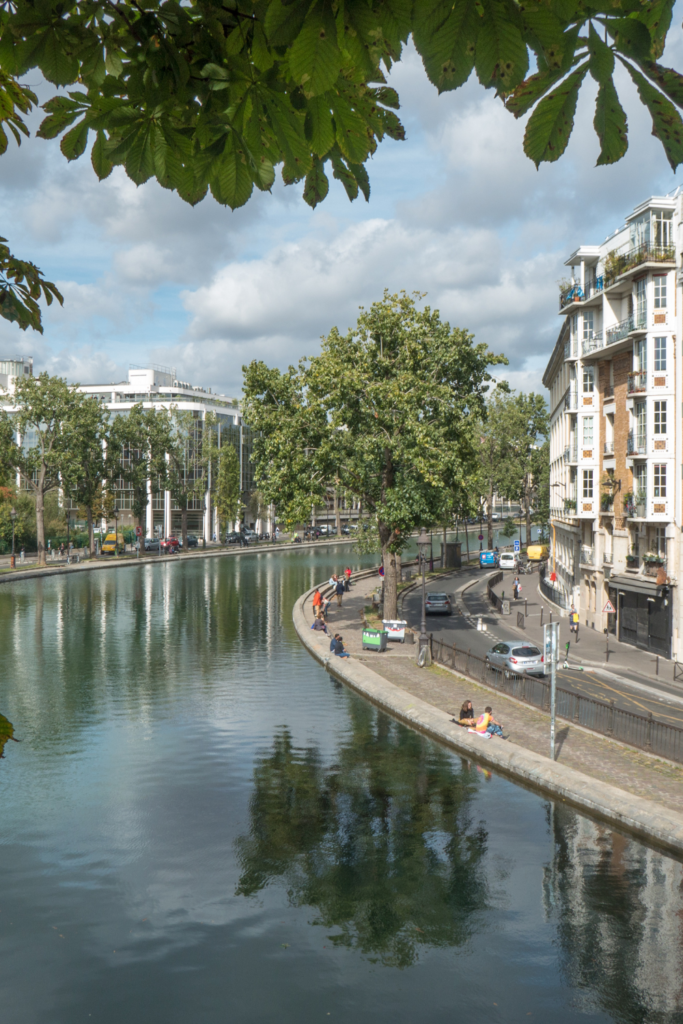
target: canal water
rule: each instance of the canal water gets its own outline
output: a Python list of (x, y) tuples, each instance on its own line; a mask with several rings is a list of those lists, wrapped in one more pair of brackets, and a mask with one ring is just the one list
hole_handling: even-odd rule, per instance
[(156, 1024), (393, 1022), (679, 1022), (683, 1020), (683, 873), (679, 862), (463, 760), (394, 722), (336, 682), (301, 649), (290, 619), (295, 597), (333, 570), (363, 562), (343, 546), (308, 551), (176, 562), (5, 585), (0, 590), (1, 713), (0, 815), (0, 1005), (7, 1024)]

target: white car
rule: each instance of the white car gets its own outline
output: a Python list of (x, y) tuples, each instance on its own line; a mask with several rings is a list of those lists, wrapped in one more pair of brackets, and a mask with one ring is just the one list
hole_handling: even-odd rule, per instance
[(499, 556), (499, 568), (504, 570), (506, 569), (514, 571), (518, 569), (518, 557), (516, 553), (512, 552), (502, 552)]

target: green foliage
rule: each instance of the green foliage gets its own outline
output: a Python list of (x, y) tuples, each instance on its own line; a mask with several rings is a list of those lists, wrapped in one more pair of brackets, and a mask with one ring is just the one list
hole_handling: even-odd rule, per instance
[(515, 536), (518, 532), (518, 528), (513, 518), (507, 518), (505, 521), (501, 531), (502, 536), (509, 539)]
[(218, 475), (215, 496), (215, 501), (220, 525), (219, 536), (223, 533), (228, 523), (237, 521), (241, 512), (241, 486), (239, 457), (233, 445), (227, 442), (220, 450)]
[(35, 543), (36, 526), (35, 503), (31, 497), (25, 493), (17, 493), (16, 488), (9, 488), (1, 487), (0, 492), (0, 539), (3, 543), (3, 551), (11, 551), (12, 533), (12, 523), (11, 510), (13, 509), (18, 513), (14, 522), (15, 540), (15, 548), (18, 552), (23, 545), (32, 547)]
[[(0, 237), (0, 316), (12, 323), (17, 323), (21, 330), (25, 330), (29, 327), (42, 333), (41, 312), (38, 303), (42, 296), (49, 306), (55, 298), (63, 305), (63, 298), (55, 285), (44, 279), (40, 271), (33, 263), (19, 259), (11, 254), (6, 238)], [(4, 151), (2, 147), (1, 108), (3, 99), (2, 88), (2, 77), (0, 73), (0, 152)]]

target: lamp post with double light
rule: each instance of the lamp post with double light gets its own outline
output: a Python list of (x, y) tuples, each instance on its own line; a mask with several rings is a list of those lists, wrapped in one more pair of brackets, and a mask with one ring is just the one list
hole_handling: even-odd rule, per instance
[(18, 513), (13, 507), (10, 512), (10, 516), (12, 524), (12, 540), (11, 563), (11, 568), (15, 568), (15, 526), (16, 520)]
[(425, 573), (426, 553), (427, 549), (430, 545), (430, 539), (425, 528), (426, 527), (422, 527), (417, 542), (422, 574), (422, 605), (421, 628), (419, 639), (418, 655), (425, 648), (429, 646), (429, 640), (426, 629), (426, 586)]

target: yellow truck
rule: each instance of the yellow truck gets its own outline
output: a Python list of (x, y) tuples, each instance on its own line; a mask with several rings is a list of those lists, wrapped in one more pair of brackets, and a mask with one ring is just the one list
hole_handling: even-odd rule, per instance
[(124, 541), (122, 533), (116, 534), (113, 532), (107, 534), (101, 548), (103, 554), (108, 554), (115, 555), (120, 551), (124, 551)]
[(549, 547), (545, 544), (538, 544), (530, 544), (527, 549), (527, 556), (530, 561), (538, 561), (547, 560), (549, 553)]

